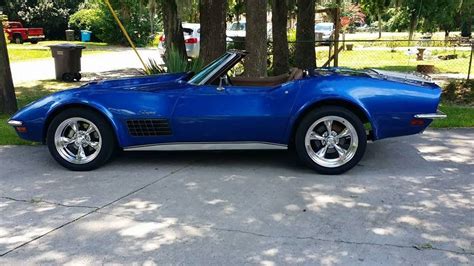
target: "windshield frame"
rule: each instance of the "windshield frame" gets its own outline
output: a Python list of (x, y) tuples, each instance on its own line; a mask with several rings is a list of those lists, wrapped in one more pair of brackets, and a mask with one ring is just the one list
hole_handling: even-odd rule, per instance
[(213, 61), (205, 67), (195, 75), (188, 81), (189, 84), (198, 85), (203, 85), (205, 84), (225, 66), (237, 56), (235, 53), (231, 53), (227, 52), (225, 54)]

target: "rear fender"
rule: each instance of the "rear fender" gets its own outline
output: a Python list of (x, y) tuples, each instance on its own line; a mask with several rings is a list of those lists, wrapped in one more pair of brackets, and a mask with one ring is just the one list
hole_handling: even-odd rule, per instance
[(377, 139), (377, 124), (363, 104), (363, 103), (355, 99), (351, 99), (340, 97), (332, 96), (323, 97), (314, 99), (299, 107), (295, 113), (291, 116), (290, 121), (290, 129), (287, 133), (287, 136), (290, 141), (299, 123), (304, 117), (308, 113), (317, 108), (324, 106), (337, 106), (346, 108), (352, 112), (360, 118), (363, 123), (370, 123), (372, 130), (372, 137), (374, 140)]

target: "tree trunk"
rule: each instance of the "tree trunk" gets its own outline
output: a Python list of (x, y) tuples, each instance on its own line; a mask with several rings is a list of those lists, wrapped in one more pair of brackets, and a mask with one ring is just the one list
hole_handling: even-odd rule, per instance
[(273, 74), (278, 75), (286, 73), (289, 71), (289, 54), (287, 32), (287, 23), (288, 11), (287, 0), (272, 0), (272, 27), (273, 49)]
[(12, 77), (8, 55), (7, 47), (5, 37), (3, 33), (3, 26), (0, 25), (1, 30), (0, 37), (0, 113), (5, 113), (9, 114), (13, 113), (17, 111), (17, 104), (16, 97), (13, 84)]
[(464, 37), (472, 37), (472, 32), (473, 16), (471, 12), (471, 9), (474, 9), (474, 8), (472, 8), (465, 11), (463, 11), (462, 14), (461, 32), (461, 36)]
[(185, 47), (183, 31), (180, 18), (178, 16), (177, 5), (175, 0), (162, 0), (162, 9), (164, 29), (166, 50), (167, 54), (170, 50), (172, 48), (180, 53), (183, 57), (187, 58), (186, 50)]
[(378, 26), (379, 34), (378, 38), (381, 39), (382, 37), (382, 21), (381, 10), (378, 10), (377, 12), (378, 22)]
[(155, 25), (154, 20), (155, 22), (155, 17), (157, 6), (156, 0), (150, 0), (148, 3), (148, 8), (150, 23), (150, 31), (151, 35), (154, 35), (155, 33)]
[(267, 66), (267, 24), (266, 17), (267, 0), (246, 0), (246, 7), (247, 12), (246, 23), (246, 32), (245, 45), (246, 49), (249, 53), (244, 63), (245, 69), (245, 75), (249, 77), (262, 77), (266, 76)]
[(297, 4), (298, 8), (297, 12), (297, 16), (296, 43), (295, 59), (296, 65), (300, 68), (315, 68), (316, 63), (315, 46), (315, 34), (314, 30), (315, 20), (315, 0), (297, 0)]
[(410, 41), (413, 40), (413, 36), (417, 26), (418, 20), (418, 18), (417, 11), (412, 11), (410, 19), (409, 32), (409, 39)]
[(204, 64), (207, 64), (223, 54), (226, 50), (226, 25), (227, 5), (227, 1), (207, 0), (201, 0), (199, 5), (200, 13), (200, 22), (201, 26), (200, 33), (200, 57)]

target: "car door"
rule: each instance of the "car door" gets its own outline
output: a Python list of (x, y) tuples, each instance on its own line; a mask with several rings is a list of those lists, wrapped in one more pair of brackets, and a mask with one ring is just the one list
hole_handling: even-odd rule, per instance
[(280, 143), (285, 143), (284, 136), (287, 126), (290, 112), (296, 93), (294, 81), (275, 87), (251, 87), (231, 86), (221, 87), (214, 85), (206, 85), (192, 86), (179, 98), (173, 114), (173, 125), (176, 139), (183, 142), (216, 142), (249, 141)]

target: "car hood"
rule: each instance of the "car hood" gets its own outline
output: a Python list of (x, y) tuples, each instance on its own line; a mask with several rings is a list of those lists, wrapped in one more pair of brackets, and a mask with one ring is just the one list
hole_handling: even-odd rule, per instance
[(173, 73), (171, 74), (163, 74), (119, 79), (102, 81), (94, 82), (89, 83), (79, 88), (80, 89), (110, 90), (125, 90), (148, 91), (152, 91), (171, 90), (180, 88), (186, 85), (186, 80), (192, 73)]

